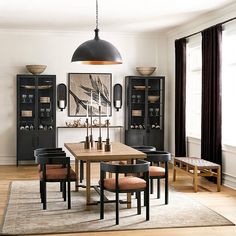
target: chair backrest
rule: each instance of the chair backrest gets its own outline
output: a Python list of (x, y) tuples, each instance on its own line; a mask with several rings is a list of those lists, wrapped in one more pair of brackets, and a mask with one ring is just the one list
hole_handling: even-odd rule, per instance
[(167, 162), (171, 160), (171, 154), (169, 152), (163, 151), (153, 151), (151, 152), (146, 152), (147, 156), (147, 158), (145, 160), (152, 162)]
[(38, 154), (35, 158), (35, 162), (38, 164), (42, 165), (45, 164), (70, 164), (70, 162), (68, 163), (65, 161), (65, 163), (63, 163), (64, 159), (69, 158), (69, 160), (71, 159), (68, 157), (66, 157), (66, 153), (62, 152), (60, 153), (42, 153)]
[(150, 146), (133, 146), (131, 147), (137, 150), (145, 153), (148, 152), (152, 151), (156, 151), (156, 147)]
[(39, 149), (35, 149), (34, 152), (34, 154), (35, 158), (38, 154), (43, 153), (50, 153), (65, 152), (61, 149), (63, 148), (37, 148)]
[(142, 160), (142, 164), (141, 162), (137, 164), (130, 164), (124, 165), (114, 164), (103, 162), (100, 163), (100, 169), (102, 172), (119, 173), (123, 174), (134, 173), (142, 173), (149, 172), (149, 162)]
[[(44, 180), (47, 181), (47, 170), (46, 165), (51, 164), (60, 164), (66, 166), (67, 170), (67, 177), (66, 177), (69, 182), (70, 180), (70, 157), (66, 157), (65, 155), (60, 155), (52, 153), (47, 153), (43, 154), (39, 154), (36, 158), (36, 162), (40, 165)], [(59, 176), (55, 176), (58, 178), (55, 178), (59, 181), (61, 178), (60, 174)], [(54, 174), (56, 175), (56, 173)]]

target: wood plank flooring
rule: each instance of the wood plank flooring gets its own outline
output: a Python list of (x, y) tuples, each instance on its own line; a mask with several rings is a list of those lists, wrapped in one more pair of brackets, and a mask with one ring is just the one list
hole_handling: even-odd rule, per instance
[[(173, 183), (172, 180), (172, 170), (170, 167), (170, 185), (174, 187), (178, 191), (182, 192), (193, 198), (224, 216), (236, 224), (236, 191), (222, 185), (221, 192), (216, 192), (216, 186), (203, 178), (199, 180), (199, 188), (197, 193), (194, 193), (192, 180), (193, 179), (182, 173), (177, 171), (177, 181)], [(60, 234), (60, 236), (74, 236), (78, 235), (83, 236), (111, 236), (126, 236), (130, 235), (143, 236), (141, 235), (150, 236), (195, 236), (199, 235), (210, 236), (223, 236), (236, 235), (236, 226), (219, 226), (215, 227), (206, 227), (184, 228), (159, 229), (147, 230), (108, 232), (94, 233)], [(0, 166), (0, 221), (2, 221), (3, 216), (8, 197), (9, 185), (12, 180), (37, 179), (37, 166), (21, 166), (17, 167), (13, 166)], [(93, 170), (97, 170), (97, 171), (93, 171), (93, 177), (98, 177), (98, 166), (97, 164), (93, 164)]]

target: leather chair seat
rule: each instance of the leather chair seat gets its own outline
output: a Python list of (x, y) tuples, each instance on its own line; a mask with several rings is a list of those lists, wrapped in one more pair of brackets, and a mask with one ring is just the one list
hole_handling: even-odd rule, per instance
[(165, 175), (165, 168), (157, 166), (149, 166), (149, 176), (152, 177), (158, 177), (156, 176), (164, 177)]
[[(46, 171), (46, 179), (49, 180), (63, 180), (67, 178), (67, 168), (62, 168), (60, 169), (56, 168), (54, 169), (50, 169)], [(70, 173), (70, 179), (71, 181), (75, 181), (76, 179), (76, 174), (71, 168)], [(42, 170), (39, 174), (39, 177), (42, 181), (43, 177), (43, 173)]]
[[(47, 170), (52, 169), (56, 169), (63, 168), (63, 165), (57, 164), (47, 164), (46, 167)], [(38, 165), (38, 169), (40, 172), (41, 168), (40, 165)]]
[[(118, 182), (119, 190), (127, 190), (144, 189), (146, 186), (146, 181), (140, 178), (131, 176), (126, 176), (128, 177), (120, 177)], [(104, 179), (104, 185), (105, 189), (115, 190), (116, 189), (115, 185), (115, 179), (113, 178), (107, 178), (109, 179)]]

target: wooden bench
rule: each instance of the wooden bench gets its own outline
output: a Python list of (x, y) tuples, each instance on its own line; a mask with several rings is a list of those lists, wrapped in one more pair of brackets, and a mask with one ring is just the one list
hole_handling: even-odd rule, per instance
[(221, 166), (212, 162), (204, 160), (199, 158), (193, 157), (175, 157), (174, 160), (173, 181), (177, 180), (176, 179), (176, 169), (180, 170), (193, 177), (194, 187), (194, 191), (197, 192), (198, 190), (198, 176), (201, 176), (208, 177), (212, 176), (217, 178), (217, 191), (220, 191), (221, 183)]

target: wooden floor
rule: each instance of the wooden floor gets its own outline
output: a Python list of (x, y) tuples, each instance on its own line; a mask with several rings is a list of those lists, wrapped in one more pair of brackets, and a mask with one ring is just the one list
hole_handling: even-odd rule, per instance
[[(192, 178), (177, 171), (177, 180), (174, 184), (172, 181), (172, 169), (170, 169), (170, 185), (176, 188), (176, 190), (180, 191), (188, 195), (224, 216), (236, 224), (236, 191), (226, 187), (222, 186), (222, 192), (216, 192), (216, 185), (208, 182), (204, 179), (200, 179), (199, 184), (199, 193), (193, 193), (192, 182)], [(210, 236), (223, 236), (236, 235), (236, 226), (219, 226), (217, 227), (174, 228), (168, 229), (147, 230), (110, 232), (95, 233), (63, 234), (59, 234), (62, 236), (76, 236), (74, 235), (87, 236), (101, 235), (110, 236), (124, 236), (133, 235), (140, 236), (145, 234), (145, 236), (193, 236), (199, 235)], [(13, 166), (0, 166), (0, 220), (2, 221), (4, 211), (8, 196), (9, 184), (12, 180), (37, 179), (37, 168), (34, 166), (21, 166), (17, 167)], [(98, 171), (98, 167), (95, 163), (93, 170), (97, 169), (97, 171), (93, 171), (95, 178)]]

